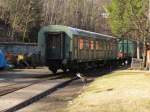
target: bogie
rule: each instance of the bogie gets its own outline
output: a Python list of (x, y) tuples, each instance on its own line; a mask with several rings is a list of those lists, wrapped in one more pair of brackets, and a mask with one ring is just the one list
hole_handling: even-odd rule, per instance
[(57, 71), (58, 69), (54, 67), (49, 67), (49, 70), (52, 71), (53, 74), (57, 73)]

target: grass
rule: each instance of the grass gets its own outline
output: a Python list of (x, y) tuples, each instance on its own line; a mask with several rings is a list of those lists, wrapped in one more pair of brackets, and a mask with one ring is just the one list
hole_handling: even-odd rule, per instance
[(66, 112), (149, 112), (150, 110), (150, 74), (149, 72), (141, 71), (125, 70), (123, 71), (117, 71), (105, 76), (101, 77), (96, 80), (89, 86), (85, 88), (85, 92), (78, 97), (69, 104), (68, 105), (68, 109), (67, 107)]

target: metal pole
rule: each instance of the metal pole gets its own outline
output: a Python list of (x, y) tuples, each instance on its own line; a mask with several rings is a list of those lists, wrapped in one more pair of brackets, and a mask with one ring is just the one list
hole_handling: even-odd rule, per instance
[(124, 37), (123, 35), (122, 47), (123, 59), (124, 57), (124, 52), (125, 54), (124, 49), (124, 43), (125, 45), (124, 41)]
[[(148, 32), (148, 37), (149, 39), (150, 33), (150, 0), (149, 0), (149, 4), (148, 15), (148, 28), (149, 34)], [(149, 60), (148, 58), (150, 57), (148, 56), (147, 55), (147, 51), (146, 54), (146, 58), (148, 59), (146, 59), (147, 63), (146, 61), (146, 67), (147, 69), (147, 66), (150, 71), (150, 66), (149, 62), (147, 60)], [(148, 41), (149, 41), (150, 40), (148, 40)]]
[(129, 57), (130, 56), (129, 51), (129, 41), (127, 37), (127, 57)]

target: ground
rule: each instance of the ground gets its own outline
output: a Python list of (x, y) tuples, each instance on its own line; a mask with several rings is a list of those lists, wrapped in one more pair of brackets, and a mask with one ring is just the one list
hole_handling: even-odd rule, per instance
[(99, 78), (87, 87), (84, 92), (75, 99), (70, 103), (68, 105), (68, 109), (67, 107), (66, 112), (149, 112), (150, 110), (150, 73), (148, 72), (142, 71), (125, 70), (121, 71), (117, 71), (110, 74)]
[(65, 110), (67, 107), (68, 103), (72, 101), (74, 99), (80, 94), (83, 92), (83, 90), (82, 92), (84, 85), (83, 87), (83, 83), (79, 80), (77, 81), (76, 81), (72, 83), (68, 86), (60, 90), (59, 90), (53, 94), (50, 95), (45, 98), (44, 98), (37, 102), (32, 105), (29, 106), (17, 112), (65, 112)]
[(13, 69), (6, 71), (7, 70), (3, 71), (0, 71), (0, 79), (9, 79), (24, 78), (31, 78), (42, 77), (46, 76), (45, 77), (50, 75), (51, 74), (52, 74), (48, 69), (47, 67), (39, 67), (36, 69)]
[[(48, 96), (29, 106), (18, 111), (19, 112), (65, 112), (65, 108), (66, 109), (69, 102), (70, 102), (80, 94), (82, 93), (84, 89), (89, 83), (86, 84), (84, 83), (80, 80), (76, 80), (64, 88), (63, 88)], [(40, 80), (44, 78), (52, 77), (59, 74), (53, 74), (46, 68), (48, 67), (40, 67), (42, 68), (32, 69), (16, 69), (8, 71), (1, 71), (0, 74), (0, 87), (8, 85), (12, 83), (27, 83), (33, 80)], [(89, 82), (91, 82), (93, 78), (88, 78), (89, 80)], [(15, 95), (14, 98), (15, 100), (18, 99)], [(69, 74), (63, 73), (63, 75), (67, 75)], [(7, 81), (7, 83), (5, 82), (2, 81)], [(28, 94), (24, 94), (24, 96), (26, 95)], [(58, 71), (61, 72), (61, 71), (62, 70)], [(66, 78), (68, 77), (63, 77)]]
[[(127, 70), (123, 70), (115, 71), (106, 75), (102, 76), (103, 72), (92, 70), (92, 72), (85, 73), (85, 75), (92, 75), (91, 79), (95, 79), (95, 81), (87, 84), (83, 83), (80, 79), (72, 83), (68, 86), (59, 90), (56, 92), (27, 107), (23, 109), (18, 111), (19, 112), (149, 112), (150, 110), (150, 72), (142, 71)], [(0, 80), (2, 80), (1, 85), (4, 79), (10, 79), (6, 81), (22, 81), (39, 80), (44, 77), (48, 77), (51, 74), (47, 68), (39, 68), (37, 69), (29, 69), (23, 70), (25, 69), (19, 70), (19, 69), (11, 71), (3, 72), (0, 73)], [(99, 76), (99, 78), (96, 77)]]

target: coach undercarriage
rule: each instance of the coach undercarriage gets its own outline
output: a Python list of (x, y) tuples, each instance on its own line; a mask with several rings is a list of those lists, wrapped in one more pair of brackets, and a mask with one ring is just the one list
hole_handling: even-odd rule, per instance
[(69, 61), (65, 64), (61, 63), (64, 61), (59, 60), (55, 60), (49, 61), (50, 64), (46, 65), (50, 67), (48, 68), (54, 73), (56, 73), (58, 69), (62, 69), (65, 73), (68, 70), (74, 72), (80, 72), (84, 70), (86, 70), (92, 68), (96, 68), (109, 67), (109, 69), (117, 66), (128, 65), (131, 63), (131, 58), (130, 57), (121, 59), (107, 60), (99, 60), (93, 61), (81, 62), (73, 61)]

